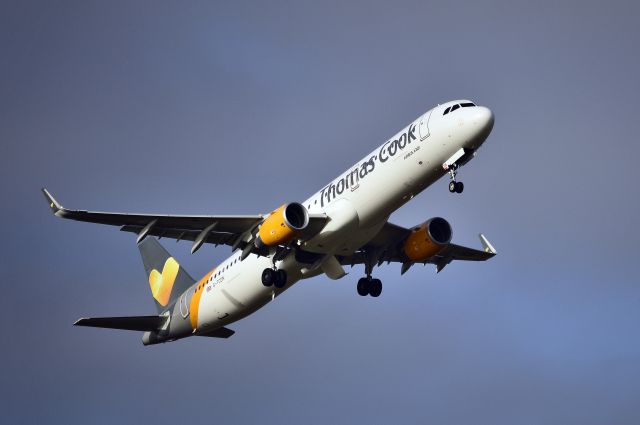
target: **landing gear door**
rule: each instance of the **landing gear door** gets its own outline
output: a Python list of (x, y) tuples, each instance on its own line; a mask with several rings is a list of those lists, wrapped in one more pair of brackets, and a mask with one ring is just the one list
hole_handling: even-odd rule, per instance
[(428, 125), (430, 117), (432, 113), (433, 109), (423, 115), (420, 120), (419, 127), (420, 140), (422, 141), (429, 137), (430, 134)]

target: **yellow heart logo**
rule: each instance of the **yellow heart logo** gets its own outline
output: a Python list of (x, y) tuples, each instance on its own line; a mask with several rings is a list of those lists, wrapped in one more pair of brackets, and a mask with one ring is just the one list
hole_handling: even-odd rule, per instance
[(166, 261), (162, 270), (162, 274), (155, 269), (152, 270), (149, 276), (149, 282), (153, 297), (161, 306), (166, 306), (169, 301), (172, 289), (179, 270), (179, 265), (175, 259), (170, 256)]

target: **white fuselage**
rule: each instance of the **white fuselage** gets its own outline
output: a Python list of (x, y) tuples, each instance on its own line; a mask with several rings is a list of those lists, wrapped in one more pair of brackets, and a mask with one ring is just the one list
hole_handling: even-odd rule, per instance
[[(462, 148), (475, 151), (485, 140), (493, 124), (493, 116), (488, 108), (478, 106), (461, 108), (443, 116), (444, 110), (452, 105), (470, 102), (461, 100), (438, 105), (414, 121), (342, 174), (302, 203), (311, 214), (326, 214), (330, 220), (321, 232), (300, 246), (306, 251), (325, 254), (348, 255), (359, 249), (376, 235), (392, 213), (446, 173), (443, 164)], [(304, 274), (307, 264), (298, 263), (292, 254), (276, 264), (278, 268), (286, 270), (288, 277), (287, 285), (281, 289), (264, 286), (261, 281), (262, 270), (273, 265), (270, 258), (251, 254), (241, 262), (239, 250), (227, 259), (199, 282), (205, 284), (198, 304), (195, 332), (203, 334), (240, 319), (256, 311), (301, 279), (319, 273)], [(193, 287), (177, 301), (185, 303), (183, 313), (189, 312), (186, 304)]]

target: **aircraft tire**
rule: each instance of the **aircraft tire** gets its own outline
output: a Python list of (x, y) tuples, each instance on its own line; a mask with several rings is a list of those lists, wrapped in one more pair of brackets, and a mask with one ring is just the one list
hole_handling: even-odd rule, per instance
[(452, 193), (456, 192), (456, 186), (457, 186), (455, 181), (450, 181), (449, 186), (449, 191)]
[(357, 287), (357, 291), (360, 296), (365, 296), (369, 294), (369, 291), (371, 283), (369, 279), (365, 278), (362, 278), (358, 280)]
[(458, 193), (462, 193), (464, 189), (464, 184), (461, 182), (456, 182), (455, 185), (455, 192)]
[(275, 271), (269, 268), (265, 268), (262, 273), (261, 279), (264, 286), (269, 287), (273, 285), (275, 280), (276, 280), (276, 275)]
[(382, 284), (381, 280), (377, 279), (373, 279), (371, 283), (370, 292), (369, 290), (369, 295), (373, 297), (377, 297), (381, 295), (382, 289)]
[(274, 285), (277, 288), (282, 288), (286, 285), (287, 281), (287, 274), (285, 270), (278, 270), (274, 272), (275, 276)]

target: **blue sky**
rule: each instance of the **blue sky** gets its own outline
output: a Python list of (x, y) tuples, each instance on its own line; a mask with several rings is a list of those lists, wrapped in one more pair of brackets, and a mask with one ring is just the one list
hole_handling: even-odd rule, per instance
[[(291, 423), (466, 423), (481, 424), (600, 423), (635, 424), (640, 420), (640, 346), (637, 336), (640, 296), (635, 260), (639, 233), (637, 110), (639, 83), (637, 4), (633, 2), (338, 2), (319, 5), (313, 2), (228, 3), (201, 2), (6, 2), (1, 5), (0, 130), (3, 209), (1, 278), (3, 287), (0, 405), (7, 423)], [(355, 268), (340, 282), (321, 277), (300, 283), (258, 313), (232, 326), (238, 332), (228, 342), (196, 338), (144, 348), (137, 333), (75, 328), (70, 325), (80, 316), (153, 314), (153, 305), (133, 237), (113, 228), (53, 219), (38, 189), (45, 185), (67, 207), (136, 212), (225, 214), (264, 213), (284, 202), (303, 200), (434, 104), (466, 97), (495, 111), (495, 129), (474, 160), (459, 173), (466, 186), (462, 196), (448, 194), (446, 180), (437, 183), (392, 216), (392, 221), (409, 227), (437, 215), (452, 222), (455, 243), (478, 246), (477, 232), (485, 232), (500, 254), (484, 264), (452, 264), (437, 276), (431, 267), (416, 267), (401, 278), (397, 264), (375, 270), (386, 286), (379, 299), (357, 297), (355, 285), (363, 270)], [(228, 248), (205, 247), (191, 256), (188, 243), (162, 242), (193, 275), (202, 275), (229, 253)]]

